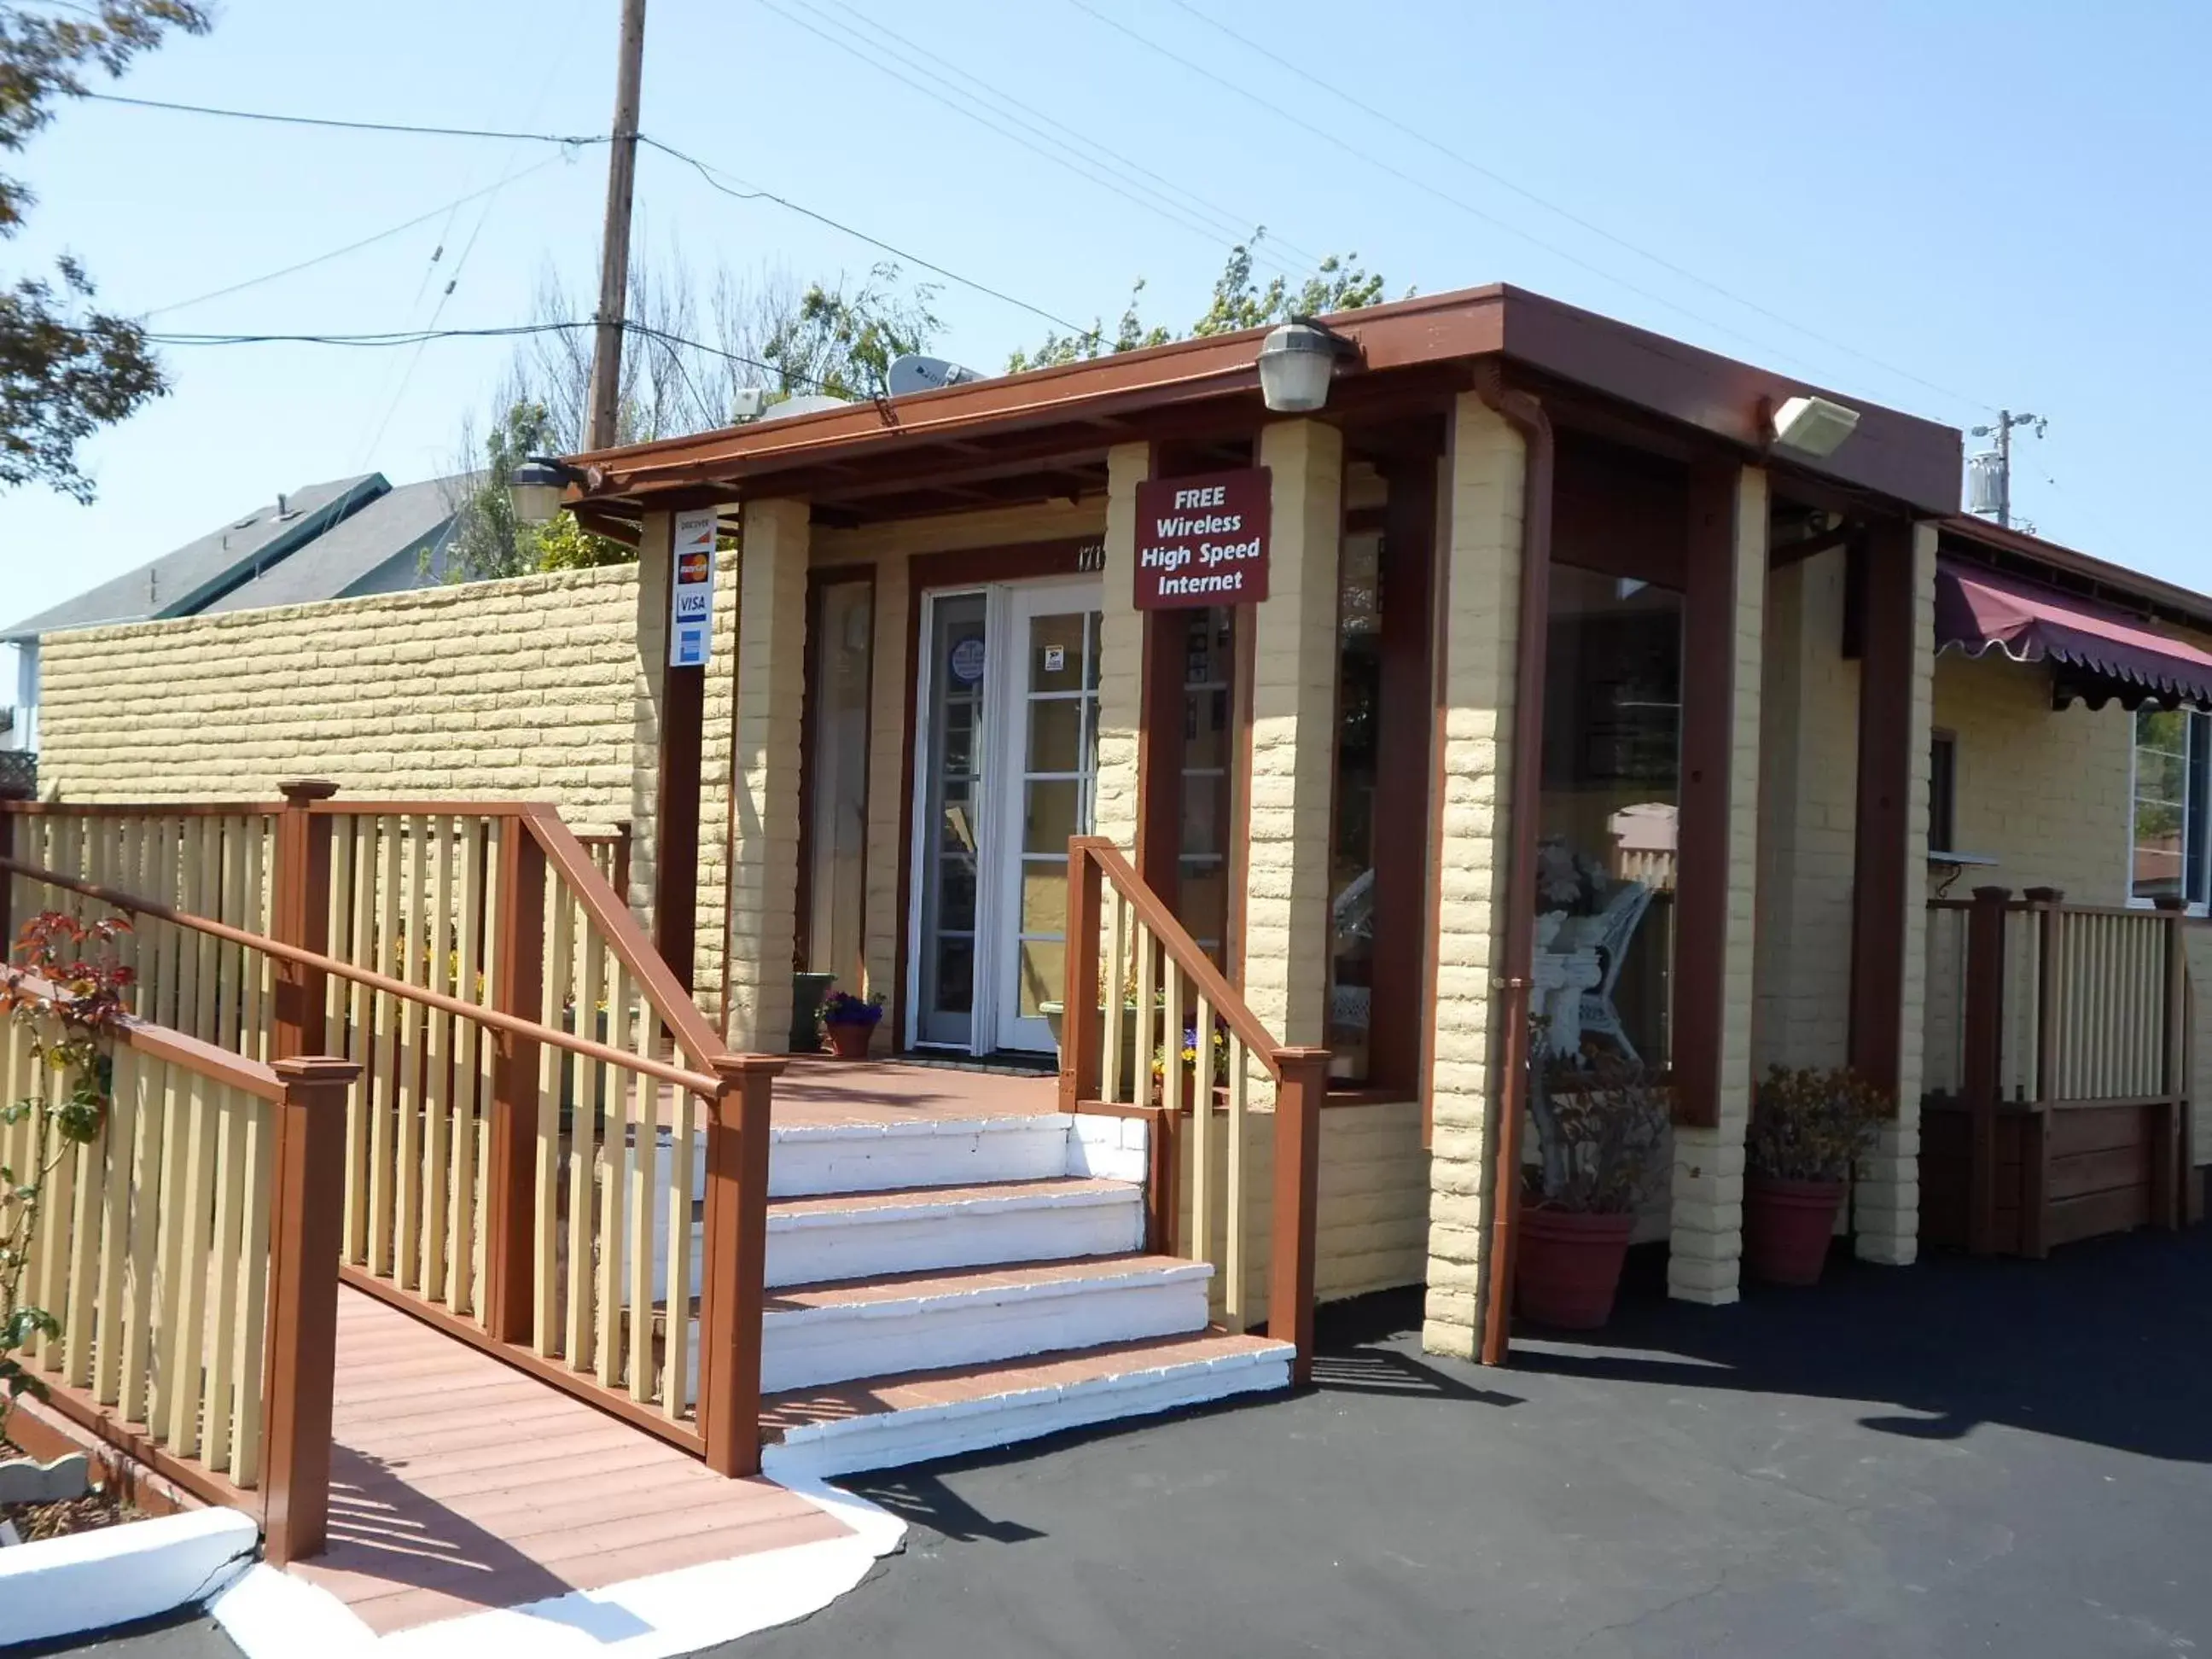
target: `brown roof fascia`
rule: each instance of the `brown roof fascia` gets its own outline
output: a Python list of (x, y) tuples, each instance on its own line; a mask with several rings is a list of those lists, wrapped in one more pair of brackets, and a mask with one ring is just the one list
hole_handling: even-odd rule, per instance
[[(1249, 394), (1257, 387), (1256, 350), (1265, 329), (1209, 337), (872, 403), (573, 458), (608, 474), (601, 495), (639, 501), (672, 489), (844, 465), (863, 473), (872, 462), (931, 446), (1050, 428), (1088, 428), (1092, 441), (1113, 441), (1113, 423), (1141, 413)], [(1765, 411), (1784, 398), (1817, 388), (1520, 289), (1496, 285), (1396, 301), (1328, 318), (1328, 324), (1358, 343), (1367, 375), (1498, 354), (1757, 453), (1765, 452)], [(1956, 512), (1962, 442), (1957, 430), (1832, 392), (1822, 393), (1861, 411), (1860, 427), (1834, 456), (1823, 459), (1778, 451), (1775, 459), (1935, 514)]]
[(2058, 578), (2055, 585), (2080, 591), (2086, 587), (2090, 597), (2112, 599), (2201, 632), (2212, 633), (2212, 597), (2027, 533), (1966, 514), (1945, 517), (1941, 526), (1943, 535), (1973, 544), (1970, 550), (1996, 568), (2020, 571), (2023, 563), (2034, 568), (2022, 573)]

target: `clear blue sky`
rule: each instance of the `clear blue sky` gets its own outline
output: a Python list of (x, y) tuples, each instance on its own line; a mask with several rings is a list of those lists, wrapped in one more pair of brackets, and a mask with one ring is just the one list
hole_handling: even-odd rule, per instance
[[(1400, 292), (1507, 280), (1866, 398), (1965, 426), (2005, 403), (2051, 418), (2016, 469), (2017, 507), (2046, 535), (2201, 588), (2212, 588), (2212, 545), (2198, 508), (2212, 345), (2203, 295), (2212, 254), (2211, 9), (2191, 1), (1951, 0), (1951, 3), (1310, 3), (1309, 0), (1083, 0), (1165, 49), (1158, 53), (1065, 0), (651, 0), (643, 129), (723, 167), (1063, 317), (1112, 317), (1141, 275), (1153, 316), (1183, 325), (1199, 312), (1236, 224), (1266, 223), (1286, 250), (1355, 250)], [(441, 326), (525, 321), (541, 271), (592, 287), (605, 150), (574, 155), (495, 143), (288, 130), (89, 103), (71, 106), (11, 166), (42, 195), (26, 234), (0, 251), (8, 274), (73, 250), (121, 311), (159, 308), (319, 254), (508, 179), (497, 194), (304, 274), (155, 318), (162, 329), (370, 331), (427, 325), (450, 277)], [(88, 508), (35, 489), (0, 495), (5, 622), (108, 577), (301, 483), (375, 468), (398, 483), (451, 470), (463, 414), (487, 409), (507, 346), (450, 341), (411, 352), (276, 346), (170, 349), (175, 394), (90, 446), (100, 498)], [(374, 8), (224, 0), (211, 35), (165, 46), (115, 89), (139, 96), (365, 119), (594, 132), (609, 122), (617, 0), (383, 0)], [(888, 26), (1224, 211), (1214, 229), (1181, 225), (1024, 149), (831, 44), (862, 17)], [(637, 235), (654, 256), (824, 276), (866, 270), (873, 249), (766, 202), (735, 202), (650, 152), (641, 160)], [(1046, 325), (1002, 301), (946, 285), (947, 351), (988, 370)], [(1206, 26), (1209, 15), (1490, 171), (1491, 178), (1351, 106)], [(1351, 150), (1238, 96), (1223, 80), (1278, 105)]]

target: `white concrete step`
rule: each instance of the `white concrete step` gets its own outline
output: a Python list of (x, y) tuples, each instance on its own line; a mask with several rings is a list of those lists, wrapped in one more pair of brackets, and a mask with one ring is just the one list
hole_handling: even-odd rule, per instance
[(1287, 1389), (1294, 1351), (1286, 1343), (1212, 1331), (979, 1366), (935, 1370), (778, 1395), (763, 1400), (763, 1472), (773, 1477), (827, 1476), (956, 1456), (1074, 1428), (1164, 1412), (1241, 1395)]
[(1145, 1229), (1144, 1190), (1132, 1182), (1064, 1176), (1031, 1181), (770, 1200), (765, 1282), (771, 1287), (813, 1285), (893, 1274), (1128, 1253), (1142, 1248)]
[[(1147, 1174), (1146, 1124), (1138, 1117), (1047, 1113), (1010, 1116), (919, 1120), (907, 1122), (823, 1125), (781, 1123), (771, 1129), (770, 1196), (792, 1197), (930, 1187), (1030, 1181), (1062, 1175), (1092, 1175), (1141, 1182)], [(693, 1135), (693, 1192), (704, 1192), (704, 1135)]]
[(1197, 1332), (1206, 1329), (1211, 1264), (1156, 1256), (1124, 1256), (933, 1273), (793, 1289), (769, 1295), (763, 1322), (762, 1388), (774, 1393), (902, 1371), (977, 1364), (1052, 1352)]

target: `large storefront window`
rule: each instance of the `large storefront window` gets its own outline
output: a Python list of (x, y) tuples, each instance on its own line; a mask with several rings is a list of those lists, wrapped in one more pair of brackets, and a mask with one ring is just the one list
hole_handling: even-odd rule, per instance
[(1340, 563), (1336, 763), (1330, 846), (1331, 945), (1328, 979), (1328, 1037), (1334, 1075), (1343, 1081), (1364, 1082), (1372, 1073), (1376, 860), (1376, 804), (1380, 759), (1380, 706), (1382, 679), (1382, 531), (1372, 529), (1348, 532), (1342, 540)]
[(804, 964), (807, 971), (834, 975), (839, 984), (858, 994), (864, 983), (863, 892), (867, 807), (867, 750), (873, 583), (863, 580), (836, 582), (818, 590), (814, 623), (807, 778), (809, 817)]
[(1670, 1064), (1674, 916), (1680, 782), (1683, 605), (1679, 592), (1633, 579), (1562, 565), (1553, 570), (1546, 698), (1536, 938), (1538, 997), (1556, 1051), (1603, 1051), (1656, 1068)]
[(2212, 717), (2197, 711), (2145, 708), (2135, 715), (2131, 898), (2139, 902), (2179, 900), (2196, 907), (2206, 902), (2208, 880), (2208, 832), (2212, 832), (2212, 811), (2208, 811), (2208, 774), (2212, 774)]
[(1234, 610), (1216, 607), (1164, 614), (1171, 631), (1164, 643), (1178, 654), (1181, 685), (1180, 819), (1176, 911), (1179, 921), (1218, 964), (1224, 964), (1229, 927), (1229, 881), (1234, 740)]

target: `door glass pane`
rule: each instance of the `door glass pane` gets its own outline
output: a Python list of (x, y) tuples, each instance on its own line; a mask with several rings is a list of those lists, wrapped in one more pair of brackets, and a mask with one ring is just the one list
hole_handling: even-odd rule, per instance
[(1019, 1016), (1024, 1018), (1039, 1018), (1042, 1002), (1060, 1000), (1064, 994), (1066, 946), (1060, 939), (1024, 939), (1020, 945)]
[(1036, 617), (1030, 625), (1029, 690), (1034, 692), (1083, 690), (1085, 681), (1085, 617), (1081, 613)]
[(920, 1042), (966, 1046), (971, 1042), (980, 825), (977, 811), (983, 797), (982, 757), (986, 751), (985, 678), (985, 599), (981, 593), (940, 599), (933, 607), (927, 661), (931, 691), (923, 814), (932, 831), (924, 837), (920, 949), (921, 979), (915, 1035)]
[(1083, 769), (1085, 708), (1091, 706), (1087, 698), (1039, 699), (1031, 705), (1028, 748), (1027, 770), (1031, 773), (1079, 774)]
[(858, 994), (866, 988), (862, 938), (862, 889), (867, 813), (868, 704), (871, 666), (873, 587), (870, 581), (851, 581), (828, 586), (819, 594), (808, 691), (812, 708), (808, 774), (810, 796), (808, 907), (804, 956), (809, 971), (835, 975), (840, 988)]
[(1025, 934), (1060, 935), (1064, 933), (1068, 873), (1065, 860), (1029, 859), (1024, 862), (1022, 890), (1021, 931)]
[(1070, 837), (1085, 832), (1082, 796), (1083, 786), (1079, 779), (1027, 781), (1023, 850), (1027, 853), (1065, 854)]

